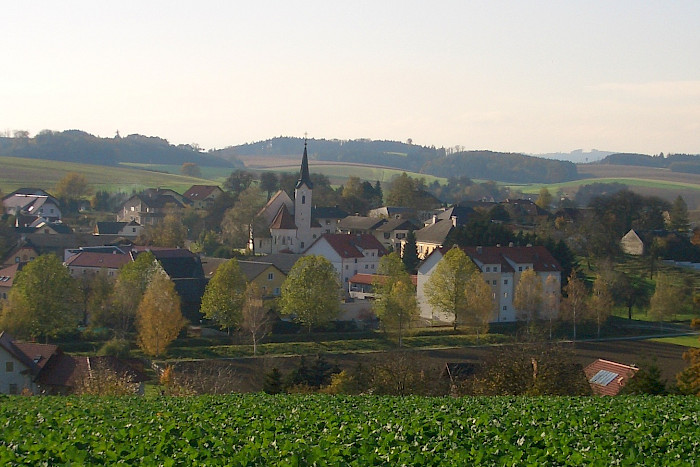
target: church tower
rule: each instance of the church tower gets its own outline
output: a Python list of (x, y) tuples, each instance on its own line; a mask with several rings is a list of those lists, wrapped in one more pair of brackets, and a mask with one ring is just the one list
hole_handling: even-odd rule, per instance
[(297, 236), (300, 243), (299, 247), (301, 251), (310, 246), (311, 235), (312, 213), (312, 198), (313, 184), (310, 178), (308, 163), (307, 144), (305, 139), (305, 143), (299, 178), (295, 186), (294, 209), (294, 221), (297, 228)]

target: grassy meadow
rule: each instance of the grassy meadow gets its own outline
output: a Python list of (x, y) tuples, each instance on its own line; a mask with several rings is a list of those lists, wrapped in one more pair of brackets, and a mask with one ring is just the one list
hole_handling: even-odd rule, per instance
[(203, 179), (156, 171), (125, 167), (113, 167), (36, 159), (5, 157), (0, 157), (0, 189), (6, 193), (21, 187), (35, 187), (50, 190), (67, 174), (73, 172), (83, 174), (94, 191), (102, 190), (113, 192), (120, 191), (124, 192), (139, 191), (145, 188), (154, 187), (169, 188), (182, 193), (194, 184), (212, 184), (211, 180)]

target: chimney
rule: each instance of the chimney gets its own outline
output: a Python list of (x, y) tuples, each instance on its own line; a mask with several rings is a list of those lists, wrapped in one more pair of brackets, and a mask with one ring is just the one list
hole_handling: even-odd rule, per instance
[(437, 222), (437, 215), (433, 215), (432, 218), (432, 224), (436, 224)]
[(508, 246), (512, 248), (514, 245), (514, 243), (513, 242), (509, 242)]
[(478, 254), (482, 254), (483, 252), (483, 248), (482, 246), (478, 246), (477, 245), (476, 250)]
[(453, 227), (457, 227), (457, 217), (455, 216), (451, 216), (450, 218), (452, 222)]

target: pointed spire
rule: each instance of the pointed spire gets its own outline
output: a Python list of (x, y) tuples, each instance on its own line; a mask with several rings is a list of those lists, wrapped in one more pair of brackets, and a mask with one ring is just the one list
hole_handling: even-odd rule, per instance
[(304, 183), (309, 189), (313, 189), (313, 183), (311, 182), (308, 165), (307, 144), (306, 137), (305, 142), (304, 149), (301, 166), (300, 175), (298, 180), (294, 188), (300, 188)]

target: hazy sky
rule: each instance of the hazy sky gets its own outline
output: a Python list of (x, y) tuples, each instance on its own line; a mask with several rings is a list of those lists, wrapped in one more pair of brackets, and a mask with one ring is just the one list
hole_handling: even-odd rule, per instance
[(591, 149), (648, 153), (669, 152), (700, 153), (700, 1), (417, 1), (130, 1), (113, 2), (64, 0), (60, 1), (5, 2), (0, 11), (0, 36), (3, 46), (0, 62), (0, 130), (80, 129), (101, 136), (136, 133), (166, 138), (173, 143), (197, 143), (208, 150), (282, 135), (317, 138), (413, 140), (417, 144), (534, 153)]

